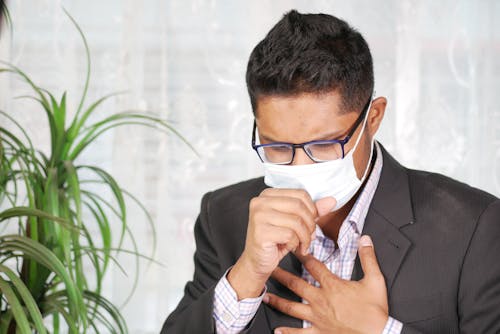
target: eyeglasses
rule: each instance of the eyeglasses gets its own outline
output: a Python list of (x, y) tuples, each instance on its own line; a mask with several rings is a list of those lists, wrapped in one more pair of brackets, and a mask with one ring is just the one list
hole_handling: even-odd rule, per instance
[(252, 138), (252, 147), (256, 152), (262, 162), (283, 165), (291, 164), (294, 158), (296, 148), (302, 148), (309, 158), (313, 161), (319, 163), (344, 158), (345, 154), (345, 146), (349, 141), (368, 111), (372, 97), (371, 95), (359, 116), (344, 139), (323, 140), (311, 141), (298, 144), (278, 142), (256, 145), (256, 122), (254, 118)]

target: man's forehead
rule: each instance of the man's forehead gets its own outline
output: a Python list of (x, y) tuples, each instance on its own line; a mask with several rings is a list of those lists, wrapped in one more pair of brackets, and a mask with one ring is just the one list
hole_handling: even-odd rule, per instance
[(328, 91), (330, 92), (316, 93), (302, 93), (291, 95), (272, 95), (259, 97), (257, 100), (256, 109), (256, 116), (259, 117), (259, 114), (265, 115), (271, 112), (296, 112), (298, 111), (306, 115), (308, 111), (326, 111), (331, 115), (341, 115), (344, 113), (342, 109), (342, 96), (336, 91)]
[(306, 94), (289, 97), (275, 96), (265, 98), (260, 101), (258, 111), (256, 114), (256, 120), (259, 136), (264, 140), (268, 141), (305, 142), (305, 141), (334, 139), (344, 135), (357, 117), (357, 113), (344, 113), (340, 112), (339, 104), (340, 96), (333, 94), (330, 95)]

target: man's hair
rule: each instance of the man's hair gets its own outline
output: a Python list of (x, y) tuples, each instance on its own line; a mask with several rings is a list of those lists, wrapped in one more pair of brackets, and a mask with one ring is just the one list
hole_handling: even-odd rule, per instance
[(333, 16), (324, 14), (302, 14), (293, 9), (286, 14), (269, 32), (265, 38), (253, 49), (248, 62), (246, 77), (247, 86), (254, 114), (256, 113), (257, 101), (260, 97), (275, 96), (293, 96), (303, 93), (327, 93), (335, 90), (340, 93), (342, 100), (340, 108), (342, 112), (361, 111), (372, 94), (374, 82), (372, 57), (368, 45), (362, 35), (353, 28), (346, 22)]

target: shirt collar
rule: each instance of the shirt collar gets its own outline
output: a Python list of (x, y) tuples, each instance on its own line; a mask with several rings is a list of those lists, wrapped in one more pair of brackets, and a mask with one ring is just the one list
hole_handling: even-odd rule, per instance
[[(377, 141), (375, 141), (376, 159), (371, 172), (364, 186), (353, 207), (343, 223), (342, 226), (347, 222), (352, 226), (356, 233), (360, 233), (363, 229), (367, 213), (374, 195), (375, 191), (377, 188), (380, 178), (383, 162), (382, 152)], [(319, 241), (325, 238), (325, 237), (321, 229), (317, 224), (315, 233)]]

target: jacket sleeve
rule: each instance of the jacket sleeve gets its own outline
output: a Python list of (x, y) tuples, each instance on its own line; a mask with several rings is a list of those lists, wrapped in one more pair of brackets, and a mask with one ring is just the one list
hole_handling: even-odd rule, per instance
[[(471, 238), (463, 263), (460, 279), (458, 297), (458, 310), (460, 334), (484, 333), (500, 333), (500, 262), (498, 258), (500, 254), (500, 200), (496, 199), (484, 210), (477, 221), (475, 230)], [(402, 334), (424, 334), (409, 326), (404, 325)]]
[(458, 313), (460, 321), (460, 333), (466, 334), (479, 333), (500, 333), (500, 214), (500, 200), (498, 199), (489, 205), (479, 218), (476, 228), (471, 240), (463, 263), (458, 296)]
[(402, 328), (401, 334), (425, 334), (411, 327), (404, 325), (403, 326), (403, 330)]
[(213, 317), (213, 306), (214, 290), (223, 273), (217, 260), (217, 255), (214, 247), (210, 229), (208, 222), (209, 211), (210, 193), (208, 193), (202, 198), (201, 210), (195, 224), (194, 232), (196, 244), (196, 249), (194, 257), (195, 270), (193, 280), (187, 283), (184, 290), (184, 295), (177, 307), (168, 317), (165, 322), (160, 334), (207, 333), (215, 333), (215, 323)]

